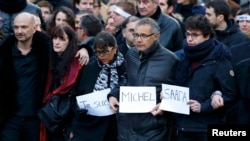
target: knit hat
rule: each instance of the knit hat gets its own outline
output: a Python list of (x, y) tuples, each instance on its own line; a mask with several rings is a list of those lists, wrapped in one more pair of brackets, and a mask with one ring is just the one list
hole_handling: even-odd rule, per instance
[(5, 12), (10, 14), (17, 13), (23, 10), (26, 6), (27, 5), (27, 1), (25, 0), (0, 0), (0, 10), (4, 11)]
[(202, 14), (200, 15), (205, 15), (206, 11), (205, 13), (205, 7), (200, 5), (195, 5), (192, 7), (192, 11), (193, 15), (197, 15)]

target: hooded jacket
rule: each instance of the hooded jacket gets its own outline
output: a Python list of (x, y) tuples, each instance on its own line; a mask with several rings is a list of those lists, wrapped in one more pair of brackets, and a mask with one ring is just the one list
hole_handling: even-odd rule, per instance
[(234, 21), (233, 20), (229, 20), (227, 23), (227, 28), (224, 30), (223, 31), (219, 30), (215, 30), (216, 34), (216, 39), (221, 42), (222, 42), (230, 48), (244, 42), (250, 41), (250, 39), (247, 35), (240, 31), (238, 24)]

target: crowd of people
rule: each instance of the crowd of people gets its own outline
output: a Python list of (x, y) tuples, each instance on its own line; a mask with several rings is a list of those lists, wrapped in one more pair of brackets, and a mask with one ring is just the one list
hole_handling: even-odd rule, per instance
[[(6, 0), (0, 0), (0, 141), (208, 141), (208, 125), (246, 125), (250, 124), (250, 16), (250, 8), (239, 5), (238, 1), (228, 0), (207, 0), (202, 3), (198, 0), (18, 0), (14, 1)], [(139, 89), (145, 87), (155, 87), (155, 104), (149, 112), (120, 112), (120, 90), (122, 86), (135, 87)], [(174, 85), (189, 88), (189, 97), (187, 103), (190, 111), (188, 115), (160, 109), (161, 102), (164, 97), (162, 93), (162, 84)], [(56, 131), (50, 129), (38, 113), (56, 97), (69, 97), (71, 103), (65, 124)], [(98, 92), (110, 89), (106, 97), (109, 109), (113, 114), (102, 116), (89, 114), (87, 107), (81, 108), (76, 98), (80, 96)]]

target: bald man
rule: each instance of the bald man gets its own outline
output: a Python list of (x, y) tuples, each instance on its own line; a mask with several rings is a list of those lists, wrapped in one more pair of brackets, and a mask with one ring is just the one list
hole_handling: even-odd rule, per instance
[[(12, 35), (0, 45), (0, 141), (39, 141), (40, 121), (37, 115), (38, 112), (42, 106), (42, 100), (46, 82), (49, 58), (49, 48), (52, 48), (50, 38), (45, 34), (36, 30), (36, 26), (34, 16), (29, 13), (24, 12), (17, 15), (14, 20), (14, 35)], [(78, 51), (77, 55), (84, 59), (79, 59), (80, 63), (83, 64), (87, 63), (89, 58), (87, 49), (83, 48)]]
[(50, 45), (50, 39), (44, 33), (37, 31), (34, 17), (32, 14), (24, 12), (17, 15), (14, 20), (14, 35), (12, 35), (6, 40), (3, 43), (0, 47), (0, 86), (0, 119), (3, 119), (0, 122), (0, 141), (39, 141), (39, 137), (40, 121), (37, 116), (37, 113), (41, 107), (42, 97), (46, 82), (48, 66), (48, 57)]

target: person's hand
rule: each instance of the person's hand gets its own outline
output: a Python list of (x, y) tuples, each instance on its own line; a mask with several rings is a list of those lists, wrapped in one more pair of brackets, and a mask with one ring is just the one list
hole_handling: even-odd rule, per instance
[(152, 115), (155, 116), (159, 115), (163, 115), (164, 111), (159, 108), (160, 107), (160, 103), (158, 103), (151, 111)]
[(110, 98), (109, 96), (109, 101), (110, 109), (115, 113), (118, 111), (119, 103), (116, 97), (111, 96)]
[(193, 112), (200, 113), (201, 109), (201, 106), (199, 102), (195, 100), (190, 100), (186, 103), (190, 106), (190, 108)]
[(161, 100), (164, 99), (164, 96), (161, 90), (160, 94), (160, 98)]
[(217, 109), (224, 106), (224, 101), (222, 97), (222, 96), (215, 94), (212, 96), (211, 107), (212, 105), (213, 109)]
[(82, 65), (86, 65), (89, 61), (89, 55), (87, 49), (83, 48), (79, 50), (78, 51), (75, 56), (76, 57), (78, 57), (79, 63)]

